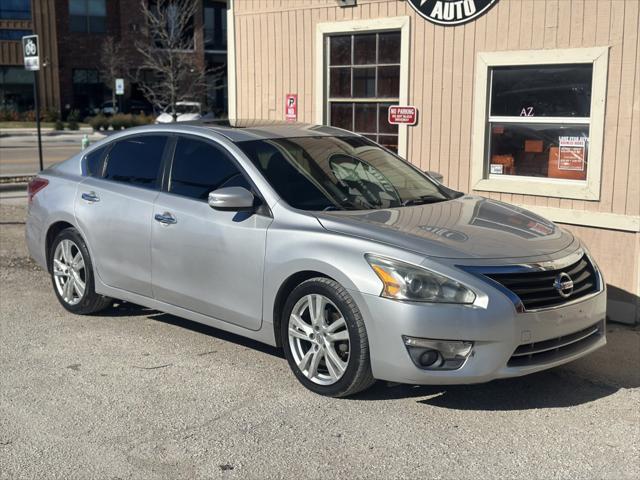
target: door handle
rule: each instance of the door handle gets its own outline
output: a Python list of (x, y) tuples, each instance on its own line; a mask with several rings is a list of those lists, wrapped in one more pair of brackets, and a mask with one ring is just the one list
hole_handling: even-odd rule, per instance
[(98, 202), (100, 199), (98, 195), (95, 192), (91, 191), (89, 192), (85, 192), (81, 194), (82, 199), (88, 202), (93, 203)]
[(169, 212), (165, 212), (162, 214), (155, 214), (154, 219), (160, 223), (164, 225), (176, 224), (177, 222), (176, 218), (170, 213)]

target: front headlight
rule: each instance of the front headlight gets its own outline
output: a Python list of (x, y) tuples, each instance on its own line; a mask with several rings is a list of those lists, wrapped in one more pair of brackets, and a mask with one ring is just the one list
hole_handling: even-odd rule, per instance
[(381, 296), (398, 300), (441, 303), (472, 304), (476, 297), (471, 290), (454, 280), (429, 270), (399, 261), (367, 254), (365, 257), (374, 271), (383, 283), (384, 287)]

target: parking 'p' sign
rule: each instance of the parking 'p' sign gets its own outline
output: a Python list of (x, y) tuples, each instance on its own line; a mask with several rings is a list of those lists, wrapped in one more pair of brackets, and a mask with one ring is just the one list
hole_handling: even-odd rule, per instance
[(39, 54), (39, 48), (38, 35), (29, 35), (22, 37), (23, 56), (25, 68), (27, 70), (36, 71), (40, 69)]
[(389, 124), (395, 124), (400, 125), (404, 124), (409, 125), (415, 125), (417, 122), (417, 108), (413, 106), (390, 106), (388, 110), (388, 120)]
[(287, 94), (285, 102), (285, 119), (288, 121), (296, 121), (298, 114), (298, 94)]

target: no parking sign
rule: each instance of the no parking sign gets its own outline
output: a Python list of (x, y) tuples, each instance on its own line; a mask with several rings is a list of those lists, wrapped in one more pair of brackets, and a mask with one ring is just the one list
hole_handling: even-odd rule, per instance
[(288, 121), (297, 121), (298, 103), (298, 94), (286, 94), (285, 111), (285, 119)]

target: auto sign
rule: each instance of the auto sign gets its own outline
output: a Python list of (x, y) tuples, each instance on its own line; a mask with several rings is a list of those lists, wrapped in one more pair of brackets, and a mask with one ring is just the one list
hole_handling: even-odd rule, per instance
[(410, 4), (422, 17), (431, 22), (440, 25), (460, 25), (472, 21), (488, 11), (499, 0), (407, 0)]

